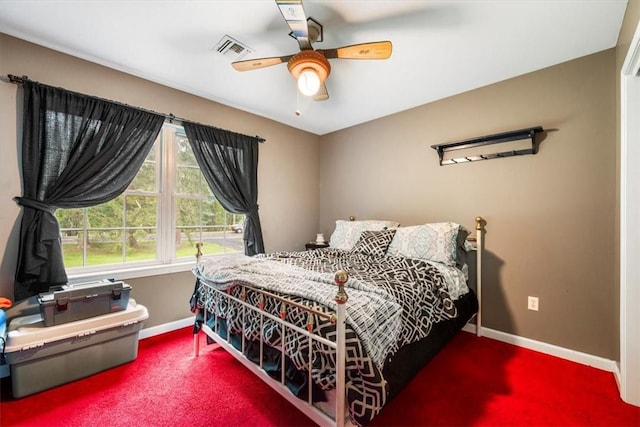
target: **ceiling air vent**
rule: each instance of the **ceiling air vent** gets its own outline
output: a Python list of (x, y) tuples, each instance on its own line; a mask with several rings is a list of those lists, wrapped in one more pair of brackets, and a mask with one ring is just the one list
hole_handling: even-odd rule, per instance
[(236, 61), (241, 59), (248, 54), (253, 52), (253, 50), (229, 36), (225, 34), (215, 47), (218, 54), (226, 57), (232, 61)]

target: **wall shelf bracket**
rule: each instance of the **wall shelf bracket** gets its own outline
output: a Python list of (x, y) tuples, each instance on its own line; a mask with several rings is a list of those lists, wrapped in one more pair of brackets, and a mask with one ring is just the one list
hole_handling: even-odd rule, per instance
[[(439, 158), (440, 165), (454, 164), (514, 156), (519, 155), (536, 154), (536, 147), (535, 134), (543, 132), (542, 126), (536, 126), (528, 128), (496, 134), (473, 138), (466, 140), (433, 145), (431, 147), (437, 151)], [(531, 147), (503, 151), (490, 154), (477, 154), (454, 158), (449, 158), (445, 159), (445, 153), (457, 150), (464, 150), (496, 144), (514, 141), (526, 140), (530, 138)]]

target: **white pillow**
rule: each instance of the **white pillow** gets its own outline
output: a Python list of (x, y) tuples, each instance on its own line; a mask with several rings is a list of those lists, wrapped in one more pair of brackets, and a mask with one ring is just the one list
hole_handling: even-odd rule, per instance
[(345, 220), (337, 220), (335, 229), (330, 238), (329, 244), (331, 248), (346, 250), (351, 250), (359, 240), (360, 236), (363, 231), (379, 231), (385, 228), (390, 228), (397, 227), (400, 223), (391, 221), (379, 220), (347, 221)]
[(386, 255), (426, 260), (437, 262), (450, 266), (455, 266), (457, 258), (457, 241), (460, 225), (455, 223), (447, 222), (443, 223), (433, 223), (414, 226), (401, 227), (397, 229), (393, 239), (388, 248)]

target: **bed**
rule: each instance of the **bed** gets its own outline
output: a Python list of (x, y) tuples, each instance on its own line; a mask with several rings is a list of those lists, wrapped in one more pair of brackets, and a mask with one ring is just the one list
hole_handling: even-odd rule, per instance
[[(196, 313), (194, 329), (194, 353), (199, 355), (200, 331), (204, 331), (208, 341), (218, 343), (318, 424), (327, 426), (367, 425), (472, 317), (476, 316), (476, 332), (480, 334), (480, 303), (482, 236), (482, 219), (477, 217), (475, 237), (457, 223), (436, 223), (403, 227), (392, 221), (338, 221), (327, 248), (298, 252), (279, 252), (248, 257), (238, 254), (203, 256), (199, 248), (195, 268), (196, 284), (191, 301), (192, 310)], [(469, 276), (475, 276), (475, 288), (469, 285)]]

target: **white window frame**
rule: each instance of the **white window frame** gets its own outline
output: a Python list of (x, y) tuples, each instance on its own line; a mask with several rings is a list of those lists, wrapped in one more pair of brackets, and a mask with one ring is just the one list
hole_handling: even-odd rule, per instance
[[(75, 267), (67, 268), (67, 272), (69, 283), (74, 283), (111, 278), (115, 278), (121, 280), (190, 271), (195, 265), (195, 248), (193, 259), (175, 258), (175, 240), (177, 207), (176, 198), (176, 176), (177, 172), (175, 144), (170, 141), (173, 137), (172, 133), (165, 130), (170, 127), (177, 129), (182, 127), (165, 122), (159, 137), (163, 140), (156, 157), (158, 166), (156, 169), (158, 186), (157, 221), (157, 227), (156, 252), (159, 259), (151, 261), (140, 261), (125, 263)], [(147, 192), (132, 192), (131, 195), (141, 194), (145, 195), (154, 194)], [(158, 149), (154, 143), (153, 149)]]

